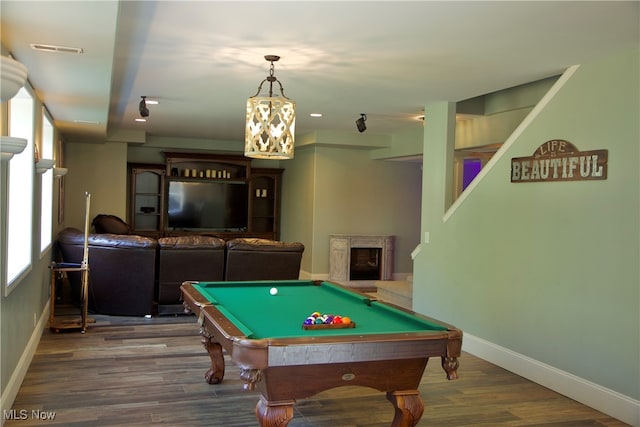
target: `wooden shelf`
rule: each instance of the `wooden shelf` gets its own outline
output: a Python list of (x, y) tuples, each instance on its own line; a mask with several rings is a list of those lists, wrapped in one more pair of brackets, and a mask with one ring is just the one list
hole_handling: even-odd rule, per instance
[[(161, 164), (129, 164), (130, 178), (130, 188), (129, 223), (135, 232), (153, 232), (158, 233), (161, 231), (163, 212), (165, 208), (164, 191), (165, 165)], [(149, 212), (143, 212), (141, 208), (149, 208), (154, 210)]]
[(281, 181), (284, 169), (254, 168), (251, 171), (250, 187), (249, 191), (250, 197), (250, 206), (249, 229), (254, 232), (258, 232), (273, 233), (271, 239), (275, 240), (279, 240), (280, 204)]
[[(250, 159), (243, 156), (219, 154), (164, 152), (165, 164), (130, 164), (130, 192), (129, 221), (135, 232), (143, 235), (164, 236), (172, 236), (190, 234), (213, 235), (226, 240), (237, 237), (257, 237), (278, 240), (279, 236), (281, 178), (284, 169), (252, 168)], [(247, 185), (247, 230), (221, 231), (168, 229), (168, 188), (170, 182), (215, 182)], [(141, 212), (142, 207), (153, 207), (156, 212)]]

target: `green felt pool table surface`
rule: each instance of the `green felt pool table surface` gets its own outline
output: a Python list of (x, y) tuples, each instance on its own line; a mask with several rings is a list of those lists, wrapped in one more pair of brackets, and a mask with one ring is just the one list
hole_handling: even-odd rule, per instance
[[(245, 334), (247, 338), (257, 339), (266, 338), (290, 338), (314, 336), (341, 336), (371, 334), (396, 334), (447, 330), (446, 326), (412, 314), (390, 305), (377, 301), (373, 298), (329, 282), (320, 282), (296, 280), (291, 281), (219, 282), (201, 282), (192, 284), (210, 304), (214, 305)], [(355, 324), (356, 328), (334, 329), (302, 329), (303, 321), (314, 312), (345, 316), (349, 317)], [(278, 291), (276, 295), (270, 295), (270, 289), (275, 287)]]

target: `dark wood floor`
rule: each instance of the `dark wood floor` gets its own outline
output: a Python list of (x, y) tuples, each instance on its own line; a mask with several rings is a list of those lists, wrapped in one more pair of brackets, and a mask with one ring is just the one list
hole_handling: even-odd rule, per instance
[[(238, 369), (228, 361), (224, 383), (209, 386), (202, 377), (210, 361), (200, 342), (195, 317), (187, 316), (152, 318), (114, 318), (94, 316), (96, 321), (85, 334), (74, 332), (54, 333), (46, 329), (13, 407), (16, 418), (26, 413), (26, 420), (6, 420), (5, 427), (38, 425), (91, 426), (258, 426), (254, 411), (258, 398), (255, 393), (243, 391)], [(447, 381), (437, 360), (431, 360), (423, 378), (420, 391), (426, 407), (419, 426), (554, 426), (572, 427), (591, 426), (625, 426), (625, 424), (468, 354), (462, 354), (458, 381)], [(291, 427), (317, 427), (390, 426), (393, 408), (382, 393), (366, 388), (346, 387), (321, 393), (311, 398), (297, 402)], [(54, 420), (39, 421), (32, 416), (39, 409), (43, 418), (55, 414)]]

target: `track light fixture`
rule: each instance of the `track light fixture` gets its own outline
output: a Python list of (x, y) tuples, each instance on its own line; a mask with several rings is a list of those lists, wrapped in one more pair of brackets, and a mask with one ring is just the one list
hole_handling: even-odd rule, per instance
[(362, 113), (361, 112), (361, 117), (356, 120), (356, 123), (358, 131), (362, 133), (363, 132), (367, 129), (365, 122), (367, 119), (366, 114)]
[(149, 110), (146, 104), (146, 96), (141, 96), (142, 100), (140, 101), (139, 108), (139, 112), (142, 118), (143, 117), (148, 117), (149, 115)]

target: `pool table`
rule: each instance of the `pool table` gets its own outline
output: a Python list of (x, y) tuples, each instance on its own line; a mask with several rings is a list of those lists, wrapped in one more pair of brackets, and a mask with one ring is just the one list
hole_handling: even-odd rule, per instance
[[(419, 395), (418, 388), (429, 357), (440, 357), (448, 379), (456, 379), (462, 340), (462, 331), (452, 326), (384, 302), (335, 283), (323, 281), (290, 280), (286, 281), (207, 282), (184, 282), (181, 286), (185, 309), (197, 315), (203, 343), (211, 359), (211, 367), (204, 376), (210, 384), (220, 383), (225, 375), (223, 349), (240, 370), (240, 375), (247, 389), (261, 392), (255, 411), (260, 427), (286, 426), (293, 417), (294, 401), (335, 387), (353, 385), (369, 387), (385, 392), (395, 411), (392, 427), (415, 426), (423, 414), (424, 405)], [(303, 322), (314, 312), (347, 316), (352, 320), (350, 325), (303, 328)], [(270, 294), (272, 287), (277, 289), (277, 295)]]

